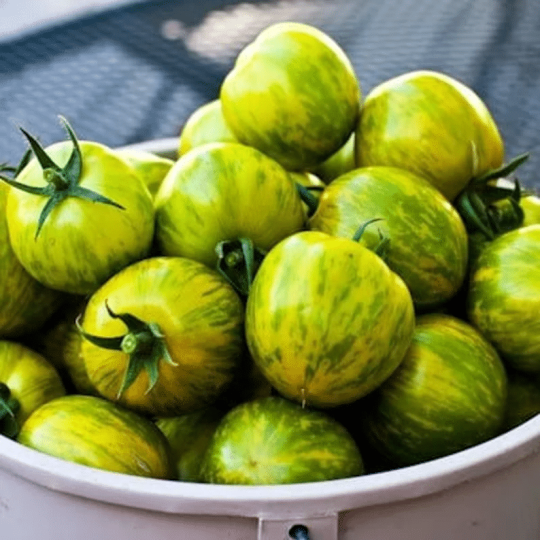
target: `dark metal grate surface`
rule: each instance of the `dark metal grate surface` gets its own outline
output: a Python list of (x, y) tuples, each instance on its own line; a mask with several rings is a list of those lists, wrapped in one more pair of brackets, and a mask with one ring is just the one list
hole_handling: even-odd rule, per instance
[(199, 105), (216, 97), (222, 80), (240, 49), (267, 25), (284, 19), (312, 23), (330, 34), (345, 50), (353, 62), (364, 93), (385, 79), (413, 69), (427, 68), (444, 71), (468, 84), (487, 102), (505, 138), (508, 158), (527, 150), (533, 154), (519, 175), (527, 185), (540, 185), (536, 172), (540, 164), (540, 2), (534, 0), (280, 0), (247, 2), (208, 0), (147, 1), (72, 22), (0, 45), (0, 161), (17, 162), (26, 145), (16, 126), (20, 125), (38, 136), (45, 145), (65, 137), (57, 118), (60, 113), (68, 118), (81, 138), (95, 139), (111, 146), (176, 135), (188, 115)]

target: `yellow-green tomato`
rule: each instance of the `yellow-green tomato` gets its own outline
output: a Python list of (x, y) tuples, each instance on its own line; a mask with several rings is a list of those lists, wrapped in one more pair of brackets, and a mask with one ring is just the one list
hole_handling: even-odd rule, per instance
[(520, 199), (520, 206), (522, 207), (524, 214), (524, 218), (522, 226), (526, 226), (536, 224), (540, 224), (540, 198), (536, 195), (526, 195)]
[(356, 167), (355, 148), (355, 134), (354, 131), (345, 144), (327, 159), (324, 162), (309, 170), (313, 173), (325, 183), (328, 184), (336, 178), (352, 170)]
[(172, 159), (160, 156), (154, 153), (132, 148), (124, 148), (117, 150), (120, 156), (133, 166), (149, 190), (151, 195), (155, 195), (162, 181), (174, 163)]
[(247, 301), (246, 322), (247, 343), (253, 359), (268, 380), (285, 397), (314, 407), (332, 407), (352, 402), (374, 390), (397, 368), (404, 356), (411, 339), (414, 327), (414, 310), (411, 296), (402, 279), (388, 268), (381, 258), (358, 242), (316, 231), (302, 231), (283, 240), (267, 254), (256, 275)]
[(260, 33), (257, 38), (240, 52), (233, 68), (224, 79), (220, 94), (225, 119), (239, 141), (257, 148), (275, 159), (289, 170), (301, 170), (319, 164), (343, 146), (355, 128), (358, 117), (361, 96), (360, 87), (350, 60), (336, 42), (323, 32), (311, 26), (293, 22), (285, 22), (271, 25)]
[(241, 362), (245, 346), (243, 332), (244, 307), (239, 297), (230, 285), (215, 271), (198, 262), (178, 257), (152, 257), (129, 266), (111, 278), (90, 297), (81, 324), (84, 333), (80, 351), (90, 381), (101, 396), (139, 412), (156, 416), (175, 416), (206, 407), (216, 401), (232, 380)]
[(173, 460), (176, 470), (176, 478), (181, 481), (199, 482), (203, 481), (201, 469), (204, 455), (212, 437), (224, 414), (218, 408), (210, 407), (189, 414), (168, 418), (159, 418), (156, 422), (157, 427), (165, 434), (171, 448)]
[(198, 108), (189, 116), (180, 133), (178, 149), (178, 155), (181, 156), (193, 148), (212, 142), (239, 142), (224, 119), (222, 108), (221, 101), (217, 99), (204, 104)]
[[(152, 243), (154, 228), (154, 210), (151, 195), (136, 171), (112, 150), (101, 144), (90, 141), (81, 141), (79, 159), (82, 164), (79, 175), (53, 173), (32, 159), (17, 177), (17, 182), (31, 187), (53, 189), (53, 194), (49, 196), (31, 193), (12, 187), (8, 194), (6, 212), (10, 241), (14, 252), (21, 263), (32, 276), (47, 287), (65, 292), (82, 295), (91, 293), (112, 275), (128, 264), (146, 256)], [(73, 162), (74, 146), (70, 141), (54, 143), (45, 150), (52, 161), (64, 170)], [(57, 202), (40, 227), (40, 221), (45, 207), (55, 196)], [(89, 191), (101, 199), (105, 197), (110, 203), (85, 198)], [(66, 197), (63, 192), (70, 192)]]
[(409, 72), (381, 83), (370, 91), (363, 105), (361, 117), (356, 130), (356, 160), (358, 166), (385, 165), (404, 168), (427, 178), (450, 200), (454, 199), (470, 180), (502, 165), (504, 154), (503, 142), (497, 126), (487, 106), (473, 90), (448, 75), (432, 71), (423, 70)]
[(6, 201), (9, 187), (0, 181), (0, 338), (14, 338), (39, 328), (54, 312), (62, 302), (63, 295), (44, 286), (33, 278), (22, 266), (11, 247), (5, 215)]
[(303, 205), (292, 178), (277, 162), (255, 149), (238, 143), (210, 143), (192, 150), (179, 159), (164, 180), (155, 200), (156, 210), (156, 238), (163, 254), (186, 257), (214, 267), (217, 261), (216, 246), (223, 241), (249, 237), (255, 246), (265, 252), (283, 238), (301, 229), (305, 219)]
[(50, 401), (36, 410), (23, 425), (17, 440), (23, 445), (52, 456), (83, 465), (100, 469), (137, 476), (166, 479), (174, 477), (169, 445), (165, 437), (152, 421), (109, 401), (95, 396), (68, 395)]
[(0, 383), (6, 386), (9, 391), (9, 396), (0, 397), (0, 426), (5, 414), (10, 412), (5, 409), (6, 402), (10, 399), (18, 402), (12, 406), (8, 405), (18, 425), (22, 425), (31, 413), (45, 403), (65, 394), (65, 388), (58, 373), (52, 364), (47, 361), (44, 357), (33, 350), (21, 344), (5, 340), (0, 340)]

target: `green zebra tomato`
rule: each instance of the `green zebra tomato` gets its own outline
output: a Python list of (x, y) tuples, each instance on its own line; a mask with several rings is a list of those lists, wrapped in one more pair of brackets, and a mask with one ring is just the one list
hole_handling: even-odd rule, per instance
[(91, 140), (78, 142), (71, 128), (66, 124), (71, 141), (58, 142), (44, 150), (35, 139), (27, 134), (35, 156), (10, 183), (6, 211), (10, 242), (17, 257), (29, 274), (46, 287), (74, 294), (90, 294), (112, 275), (128, 264), (146, 256), (151, 246), (154, 229), (154, 209), (150, 193), (135, 170), (112, 150)]
[(223, 114), (221, 101), (217, 99), (204, 104), (198, 108), (189, 116), (180, 133), (178, 145), (178, 155), (182, 156), (190, 150), (207, 143), (218, 142), (239, 142), (231, 130), (226, 122)]
[(0, 338), (12, 338), (19, 337), (42, 326), (62, 303), (63, 295), (44, 286), (34, 279), (21, 265), (10, 244), (7, 223), (5, 216), (6, 201), (9, 187), (0, 181), (0, 322)]
[(361, 475), (364, 471), (362, 456), (353, 438), (342, 425), (324, 413), (306, 408), (279, 397), (267, 397), (241, 404), (227, 413), (214, 432), (203, 459), (202, 470), (203, 479), (210, 483), (256, 485), (281, 484), (322, 481)]
[(110, 400), (142, 413), (157, 416), (175, 416), (203, 408), (213, 403), (231, 382), (242, 359), (245, 347), (243, 332), (244, 308), (240, 298), (228, 283), (215, 271), (198, 262), (178, 257), (156, 257), (143, 260), (127, 267), (111, 278), (91, 296), (84, 311), (81, 327), (83, 336), (80, 352), (89, 379), (98, 393)]
[(156, 198), (156, 238), (163, 254), (190, 258), (214, 267), (218, 259), (216, 247), (222, 241), (236, 240), (247, 236), (257, 248), (265, 252), (283, 238), (303, 228), (305, 217), (303, 205), (291, 176), (277, 162), (255, 149), (238, 143), (210, 143), (191, 150), (179, 159), (164, 180)]
[(360, 87), (350, 60), (339, 46), (325, 33), (308, 25), (292, 22), (273, 24), (261, 32), (255, 40), (241, 51), (233, 68), (224, 79), (221, 89), (220, 97), (226, 122), (240, 142), (257, 148), (280, 163), (288, 170), (303, 170), (323, 162), (344, 145), (354, 129), (358, 118), (361, 96)]
[(405, 355), (414, 327), (414, 309), (410, 293), (402, 279), (388, 268), (381, 258), (361, 244), (349, 239), (333, 237), (319, 231), (303, 231), (286, 238), (267, 254), (256, 275), (247, 299), (246, 334), (248, 346), (255, 363), (277, 391), (287, 398), (317, 407), (333, 407), (354, 401), (375, 389), (395, 370)]
[(169, 445), (164, 435), (152, 421), (109, 401), (95, 396), (68, 395), (50, 401), (37, 409), (23, 425), (17, 440), (23, 445), (53, 456), (87, 466), (119, 473), (145, 477), (168, 479), (173, 478), (173, 470)]
[[(65, 394), (65, 388), (59, 375), (52, 364), (47, 361), (44, 357), (33, 350), (21, 344), (0, 339), (0, 388), (0, 433), (5, 433), (14, 427), (16, 431), (11, 431), (10, 435), (14, 434), (34, 410), (49, 401)], [(15, 426), (9, 421), (8, 416), (15, 421)]]
[(308, 223), (310, 229), (323, 231), (334, 236), (351, 238), (362, 223), (375, 219), (381, 220), (366, 228), (360, 241), (372, 250), (381, 243), (381, 234), (390, 241), (384, 256), (386, 262), (405, 282), (409, 288), (416, 307), (424, 310), (439, 305), (453, 297), (459, 289), (465, 277), (467, 268), (468, 237), (465, 227), (458, 213), (442, 194), (425, 179), (411, 172), (393, 167), (373, 166), (356, 169), (337, 178), (323, 192), (317, 210)]
[(472, 270), (467, 301), (469, 318), (478, 329), (493, 343), (509, 366), (519, 371), (532, 372), (540, 372), (540, 320), (538, 316), (540, 309), (540, 225), (530, 225), (503, 234), (484, 246)]
[(366, 97), (356, 132), (356, 160), (358, 166), (385, 165), (407, 169), (429, 179), (451, 202), (470, 180), (502, 165), (504, 155), (503, 142), (497, 126), (485, 104), (470, 88), (445, 74), (426, 70), (409, 72), (386, 81), (372, 89)]
[(507, 376), (502, 362), (493, 346), (475, 329), (467, 323), (450, 315), (428, 314), (418, 317), (412, 342), (403, 361), (393, 375), (367, 398), (359, 417), (364, 435), (371, 445), (395, 467), (415, 464), (451, 454), (487, 440), (498, 434), (504, 418), (507, 392)]

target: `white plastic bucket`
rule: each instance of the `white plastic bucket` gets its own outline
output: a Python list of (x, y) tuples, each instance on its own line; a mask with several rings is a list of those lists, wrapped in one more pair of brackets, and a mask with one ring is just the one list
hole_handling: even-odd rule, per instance
[[(0, 540), (174, 540), (287, 540), (291, 526), (300, 524), (307, 527), (312, 540), (540, 540), (540, 415), (509, 432), (467, 450), (426, 463), (393, 471), (334, 481), (278, 486), (221, 486), (141, 478), (94, 469), (45, 455), (0, 436)], [(136, 146), (142, 149), (173, 156), (177, 139), (165, 139)]]

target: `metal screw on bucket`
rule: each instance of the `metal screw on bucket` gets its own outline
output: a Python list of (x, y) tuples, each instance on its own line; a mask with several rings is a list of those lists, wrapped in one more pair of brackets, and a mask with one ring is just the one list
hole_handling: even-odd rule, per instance
[(299, 524), (300, 525), (295, 525), (289, 529), (289, 535), (292, 539), (297, 540), (310, 540), (310, 538), (307, 527)]

